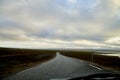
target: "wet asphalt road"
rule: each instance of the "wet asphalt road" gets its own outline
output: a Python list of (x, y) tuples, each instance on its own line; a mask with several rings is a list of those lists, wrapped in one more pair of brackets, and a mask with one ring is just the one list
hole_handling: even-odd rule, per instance
[(78, 59), (73, 58), (64, 56), (62, 55), (58, 52), (57, 51), (56, 57), (53, 59), (49, 61), (42, 64), (40, 64), (36, 66), (20, 72), (3, 80), (44, 80), (57, 79), (70, 78), (84, 76), (91, 74), (100, 73), (106, 72), (107, 71), (97, 66), (95, 66), (93, 65)]

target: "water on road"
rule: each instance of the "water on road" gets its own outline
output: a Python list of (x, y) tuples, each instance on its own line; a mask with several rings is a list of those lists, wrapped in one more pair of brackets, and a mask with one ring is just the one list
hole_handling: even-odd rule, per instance
[(99, 73), (105, 72), (105, 70), (101, 68), (88, 63), (81, 60), (69, 57), (64, 56), (60, 54), (58, 53), (60, 52), (57, 52), (56, 57), (49, 61), (42, 64), (40, 64), (36, 66), (20, 72), (16, 74), (5, 79), (3, 80), (45, 80), (56, 79), (71, 78), (76, 77), (85, 76), (90, 74)]

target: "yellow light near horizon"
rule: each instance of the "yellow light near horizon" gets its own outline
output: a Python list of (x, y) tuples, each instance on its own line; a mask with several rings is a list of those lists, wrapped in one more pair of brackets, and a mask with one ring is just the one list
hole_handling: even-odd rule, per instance
[(114, 37), (109, 39), (105, 42), (110, 43), (119, 43), (120, 45), (120, 37)]
[(77, 44), (78, 44), (91, 45), (102, 45), (104, 44), (100, 44), (98, 43), (93, 41), (81, 40), (77, 40), (73, 42)]

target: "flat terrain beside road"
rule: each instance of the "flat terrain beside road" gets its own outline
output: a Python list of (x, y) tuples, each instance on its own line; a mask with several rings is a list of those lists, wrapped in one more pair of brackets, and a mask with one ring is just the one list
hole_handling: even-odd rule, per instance
[(106, 73), (110, 72), (104, 69), (89, 63), (83, 61), (79, 59), (69, 57), (61, 55), (58, 51), (56, 57), (49, 61), (42, 64), (38, 64), (37, 66), (27, 69), (16, 74), (5, 79), (2, 80), (18, 80), (16, 79), (23, 80), (44, 80), (57, 79), (68, 78), (72, 78), (86, 76), (92, 74), (102, 73)]
[(37, 65), (47, 61), (50, 60), (56, 56), (56, 52), (58, 52), (58, 51), (63, 55), (76, 58), (81, 59), (81, 60), (90, 62), (94, 63), (100, 66), (116, 71), (120, 71), (120, 58), (116, 56), (109, 56), (94, 54), (94, 58), (93, 62), (92, 61), (92, 54), (96, 51), (82, 50), (77, 51), (79, 50), (46, 50), (30, 49), (23, 49), (7, 48), (0, 48), (0, 78), (6, 77), (14, 74), (29, 68), (32, 67), (36, 66)]

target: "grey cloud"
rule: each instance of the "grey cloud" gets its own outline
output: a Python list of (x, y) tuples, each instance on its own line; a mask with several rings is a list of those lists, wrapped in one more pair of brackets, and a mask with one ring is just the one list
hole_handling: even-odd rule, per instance
[[(2, 33), (0, 31), (0, 41), (26, 41), (30, 39), (26, 37), (25, 36), (21, 36), (21, 34), (14, 34)], [(23, 35), (23, 34), (22, 33), (22, 35)]]
[(107, 22), (109, 23), (105, 23), (108, 25), (106, 25), (109, 30), (111, 31), (120, 29), (120, 17), (116, 15), (112, 18), (112, 19)]
[(57, 28), (48, 27), (46, 28), (41, 29), (37, 32), (28, 34), (30, 36), (37, 36), (35, 37), (50, 39), (48, 38), (53, 39), (55, 39), (66, 40), (64, 41), (69, 40), (67, 41), (76, 40), (85, 40), (83, 39), (87, 40), (91, 40), (101, 42), (105, 40), (106, 38), (106, 36), (98, 34), (90, 35), (88, 37), (88, 33), (84, 32), (83, 34), (83, 31), (81, 35), (81, 30), (76, 30), (78, 29), (73, 30), (72, 28), (72, 31), (69, 27), (65, 29), (66, 28), (61, 29), (60, 27), (59, 29)]
[(5, 18), (7, 17), (1, 16), (0, 17), (0, 28), (7, 28), (11, 27), (14, 28), (21, 27), (19, 23), (17, 23), (14, 21), (10, 19)]
[[(17, 35), (19, 35), (18, 38), (20, 35), (20, 34), (30, 38), (33, 37), (38, 37), (40, 40), (41, 38), (48, 39), (53, 39), (53, 40), (57, 39), (66, 41), (81, 40), (86, 40), (95, 41), (101, 43), (102, 43), (109, 37), (110, 33), (113, 29), (118, 30), (116, 29), (120, 29), (119, 26), (119, 19), (116, 15), (116, 17), (112, 17), (114, 16), (113, 12), (112, 3), (111, 4), (110, 0), (100, 0), (97, 4), (97, 0), (95, 1), (90, 2), (89, 0), (78, 0), (78, 1), (75, 5), (73, 4), (69, 4), (68, 5), (67, 0), (33, 0), (19, 0), (21, 1), (12, 0), (9, 4), (9, 0), (4, 1), (6, 2), (1, 2), (2, 5), (0, 5), (1, 7), (0, 16), (3, 16), (1, 17), (0, 18), (0, 29), (4, 28), (5, 29), (9, 28), (14, 29), (20, 30), (24, 32), (16, 35), (3, 34), (1, 33), (0, 35), (2, 36), (1, 39), (6, 37), (8, 40), (9, 38), (13, 39), (17, 37)], [(116, 10), (115, 14), (117, 12)]]

